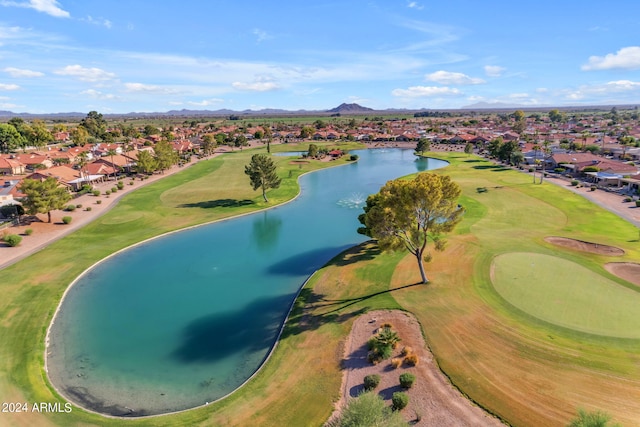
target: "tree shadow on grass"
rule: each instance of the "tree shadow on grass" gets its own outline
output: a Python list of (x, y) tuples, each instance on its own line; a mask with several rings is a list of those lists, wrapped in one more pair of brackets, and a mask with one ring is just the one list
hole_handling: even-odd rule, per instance
[(358, 262), (371, 260), (381, 253), (379, 247), (371, 241), (364, 243), (356, 246), (340, 254), (332, 259), (327, 263), (328, 265), (345, 266)]
[(472, 166), (473, 169), (480, 170), (490, 170), (495, 172), (499, 172), (508, 170), (512, 170), (510, 168), (500, 165), (478, 165), (476, 166)]
[(251, 200), (246, 199), (242, 200), (232, 199), (216, 199), (218, 200), (213, 200), (194, 203), (188, 203), (179, 205), (179, 207), (184, 208), (197, 208), (208, 209), (222, 207), (238, 207), (252, 205), (256, 203)]

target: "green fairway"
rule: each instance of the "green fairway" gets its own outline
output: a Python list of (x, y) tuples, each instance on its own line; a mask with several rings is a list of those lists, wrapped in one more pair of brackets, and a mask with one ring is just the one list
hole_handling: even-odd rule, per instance
[(620, 285), (580, 265), (562, 258), (532, 253), (508, 253), (496, 257), (492, 266), (492, 280), (495, 288), (499, 294), (515, 307), (537, 318), (556, 325), (588, 333), (623, 338), (640, 338), (640, 317), (637, 312), (640, 305), (640, 293)]

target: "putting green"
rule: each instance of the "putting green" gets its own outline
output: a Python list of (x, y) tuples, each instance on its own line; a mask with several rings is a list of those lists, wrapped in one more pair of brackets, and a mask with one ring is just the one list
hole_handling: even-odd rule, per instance
[(510, 303), (519, 309), (535, 317), (550, 323), (586, 333), (623, 338), (640, 338), (640, 293), (620, 285), (580, 265), (564, 259), (536, 253), (506, 253), (495, 258), (492, 265), (492, 282), (497, 292)]

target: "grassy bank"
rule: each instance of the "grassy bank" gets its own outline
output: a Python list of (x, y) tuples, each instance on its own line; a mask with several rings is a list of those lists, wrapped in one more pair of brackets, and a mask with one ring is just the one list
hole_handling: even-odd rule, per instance
[[(183, 413), (144, 420), (112, 420), (74, 408), (71, 414), (0, 414), (0, 425), (216, 425), (320, 425), (330, 414), (339, 391), (341, 346), (355, 317), (368, 309), (399, 308), (413, 312), (420, 321), (428, 343), (443, 370), (462, 391), (490, 411), (517, 426), (565, 425), (579, 407), (605, 410), (625, 425), (640, 425), (640, 365), (640, 340), (624, 339), (586, 333), (549, 322), (517, 308), (495, 291), (490, 273), (494, 258), (502, 254), (529, 253), (553, 256), (581, 266), (594, 276), (605, 278), (609, 286), (633, 287), (604, 270), (603, 264), (612, 260), (640, 262), (640, 244), (633, 226), (572, 193), (551, 184), (533, 185), (529, 175), (495, 166), (483, 160), (456, 153), (441, 154), (452, 165), (442, 170), (462, 186), (466, 215), (443, 253), (436, 253), (428, 268), (432, 282), (427, 286), (401, 287), (419, 281), (415, 260), (402, 254), (379, 254), (373, 244), (364, 244), (342, 254), (314, 275), (302, 291), (276, 351), (264, 369), (240, 391), (218, 403)], [(109, 214), (30, 258), (1, 271), (0, 336), (0, 392), (6, 402), (62, 402), (48, 386), (42, 371), (43, 341), (47, 326), (66, 285), (89, 265), (111, 252), (165, 231), (263, 208), (259, 193), (252, 192), (241, 169), (252, 153), (240, 152), (202, 163), (127, 196)], [(543, 241), (552, 234), (621, 247), (627, 252), (624, 257), (609, 257), (562, 249)], [(301, 173), (327, 164), (293, 165), (288, 158), (278, 158), (279, 173), (284, 179), (282, 188), (270, 193), (272, 204), (292, 198), (297, 192), (296, 179)], [(603, 300), (602, 310), (616, 311)], [(291, 146), (277, 149), (296, 150)]]

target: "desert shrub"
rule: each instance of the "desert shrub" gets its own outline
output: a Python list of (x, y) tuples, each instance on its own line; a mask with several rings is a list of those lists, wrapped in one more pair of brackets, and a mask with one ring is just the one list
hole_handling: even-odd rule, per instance
[(412, 347), (408, 346), (404, 346), (401, 352), (402, 355), (405, 356), (413, 353), (413, 351)]
[(117, 184), (117, 186), (118, 190), (122, 190), (124, 187), (124, 182), (120, 181)]
[(640, 200), (638, 200), (636, 202), (635, 201), (636, 207), (640, 207)]
[(392, 330), (391, 326), (383, 326), (381, 330), (374, 338), (380, 346), (389, 346), (394, 349), (401, 340), (396, 332)]
[(395, 392), (392, 396), (392, 409), (395, 411), (399, 411), (403, 409), (407, 406), (409, 401), (409, 397), (406, 393), (402, 392)]
[(414, 382), (416, 378), (413, 374), (405, 372), (399, 376), (399, 381), (402, 388), (408, 389), (412, 387)]
[(65, 224), (70, 224), (72, 221), (72, 217), (70, 216), (66, 216), (62, 217), (62, 222)]
[(98, 189), (92, 191), (93, 196), (99, 196), (101, 192), (99, 191), (101, 190), (96, 190)]
[(77, 209), (81, 209), (82, 208), (82, 204), (78, 204), (75, 206)]
[(93, 208), (89, 206), (85, 208), (85, 211), (91, 211), (92, 209)]
[(593, 184), (590, 188), (590, 191), (596, 191), (597, 187), (594, 185)]
[(631, 202), (633, 199), (630, 197), (625, 197), (623, 200), (623, 202)]
[(76, 206), (74, 205), (69, 205), (65, 207), (64, 210), (67, 211), (71, 212), (75, 210), (76, 208)]
[(556, 167), (555, 169), (554, 167), (554, 172), (557, 173), (562, 173), (566, 171), (566, 169), (561, 167)]
[(111, 190), (112, 193), (116, 193), (118, 190), (118, 188), (116, 187), (112, 187)]
[(351, 155), (350, 156), (350, 161), (355, 161), (359, 159), (359, 156), (357, 154), (353, 154)]
[(375, 374), (371, 374), (364, 377), (364, 389), (365, 391), (369, 391), (374, 389), (379, 385), (381, 378), (379, 375)]
[(583, 409), (579, 409), (577, 417), (573, 419), (567, 427), (620, 427), (619, 424), (610, 425), (609, 422), (612, 416), (607, 413), (599, 411), (589, 412)]
[(397, 369), (398, 368), (402, 365), (403, 361), (403, 359), (401, 358), (392, 358), (391, 361), (391, 365), (392, 367)]
[(32, 235), (34, 230), (30, 228), (28, 228), (24, 230), (24, 234), (28, 236)]
[(102, 200), (98, 200), (97, 199), (96, 204), (101, 204), (102, 202)]
[(13, 234), (9, 234), (3, 237), (4, 242), (8, 244), (10, 247), (14, 247), (19, 245), (22, 240), (22, 237), (18, 235)]
[(385, 329), (392, 329), (393, 327), (394, 326), (390, 323), (386, 322), (382, 324), (378, 332), (381, 332)]
[(134, 181), (129, 181), (129, 185), (134, 185)]
[(571, 183), (572, 186), (577, 186), (579, 183), (579, 181), (577, 180), (572, 180)]
[(109, 196), (111, 194), (111, 190), (106, 190), (105, 193), (105, 195)]
[(529, 167), (528, 172), (532, 173), (536, 170), (534, 168), (530, 168)]
[(419, 359), (417, 355), (413, 354), (410, 354), (404, 357), (404, 363), (409, 364), (407, 365), (415, 366), (419, 363)]
[(374, 393), (369, 392), (361, 394), (358, 398), (350, 399), (348, 404), (344, 409), (339, 419), (332, 421), (327, 424), (328, 427), (365, 427), (378, 426), (395, 427), (406, 426), (407, 424), (402, 415), (398, 412), (394, 412), (387, 406), (382, 398)]

